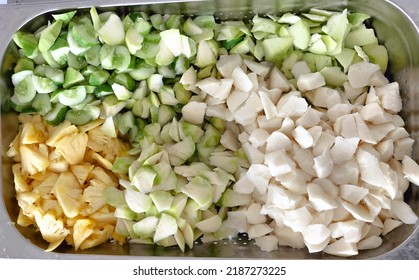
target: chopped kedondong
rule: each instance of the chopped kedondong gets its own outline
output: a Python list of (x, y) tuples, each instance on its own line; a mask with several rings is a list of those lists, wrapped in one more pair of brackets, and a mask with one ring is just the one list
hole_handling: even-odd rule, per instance
[(228, 238), (244, 232), (264, 251), (277, 250), (279, 245), (306, 249), (312, 253), (323, 251), (337, 256), (350, 256), (380, 246), (385, 235), (400, 225), (416, 223), (418, 217), (402, 198), (410, 183), (419, 184), (419, 166), (411, 157), (414, 142), (399, 115), (402, 105), (398, 84), (387, 79), (388, 56), (386, 48), (380, 44), (364, 13), (313, 9), (300, 14), (256, 16), (250, 20), (218, 21), (212, 16), (151, 15), (141, 12), (119, 15), (114, 12), (99, 12), (93, 7), (87, 15), (75, 11), (53, 16), (54, 20), (34, 33), (17, 32), (13, 38), (20, 50), (12, 80), (15, 90), (10, 99), (11, 107), (18, 112), (22, 127), (7, 154), (17, 162), (13, 167), (18, 203), (22, 211), (17, 222), (22, 226), (37, 225), (52, 250), (64, 240), (78, 249), (85, 249), (107, 241), (111, 236), (118, 241), (166, 246), (178, 245), (182, 251), (192, 247), (197, 239), (207, 242)]

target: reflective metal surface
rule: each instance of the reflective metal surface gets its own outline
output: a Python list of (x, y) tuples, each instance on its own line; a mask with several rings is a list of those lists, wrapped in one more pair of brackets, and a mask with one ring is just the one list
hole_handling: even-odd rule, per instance
[[(74, 9), (88, 9), (92, 6), (121, 11), (140, 10), (152, 13), (180, 13), (188, 15), (213, 14), (220, 19), (251, 19), (254, 14), (281, 13), (288, 11), (299, 12), (313, 7), (328, 9), (347, 9), (367, 13), (373, 17), (372, 23), (380, 40), (388, 48), (393, 77), (401, 86), (404, 108), (402, 113), (412, 137), (417, 141), (414, 147), (413, 158), (419, 162), (419, 111), (415, 108), (419, 108), (419, 33), (417, 27), (419, 23), (419, 13), (413, 20), (407, 16), (409, 12), (408, 6), (404, 6), (405, 12), (394, 4), (402, 0), (392, 2), (383, 0), (343, 0), (333, 1), (273, 0), (187, 1), (123, 1), (123, 6), (117, 1), (74, 1), (60, 2), (43, 0), (11, 0), (7, 6), (0, 6), (0, 94), (2, 102), (11, 91), (10, 78), (11, 55), (13, 48), (10, 43), (13, 33), (19, 29), (33, 30), (48, 21), (48, 13)], [(92, 249), (76, 253), (70, 248), (61, 248), (58, 252), (48, 253), (43, 251), (47, 246), (38, 233), (31, 229), (18, 227), (14, 224), (18, 211), (14, 196), (13, 178), (11, 172), (11, 162), (4, 156), (7, 148), (17, 131), (17, 122), (15, 114), (2, 110), (1, 114), (2, 180), (0, 187), (2, 194), (0, 198), (0, 258), (55, 258), (59, 259), (150, 258), (156, 257), (241, 258), (297, 259), (311, 259), (334, 258), (325, 254), (309, 254), (307, 250), (298, 250), (285, 247), (270, 253), (263, 252), (245, 237), (232, 240), (220, 241), (213, 244), (200, 244), (183, 253), (176, 248), (167, 248), (145, 245), (121, 245), (108, 243)], [(401, 258), (400, 253), (412, 239), (419, 240), (419, 222), (415, 225), (403, 225), (386, 236), (382, 246), (373, 250), (362, 251), (353, 259), (388, 258)], [(413, 185), (406, 194), (406, 200), (417, 214), (419, 214), (419, 188)], [(408, 5), (408, 0), (403, 0), (404, 5)]]

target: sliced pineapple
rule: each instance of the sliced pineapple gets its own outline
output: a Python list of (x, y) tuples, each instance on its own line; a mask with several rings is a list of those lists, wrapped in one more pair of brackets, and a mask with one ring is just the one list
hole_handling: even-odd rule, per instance
[(14, 183), (16, 192), (27, 192), (31, 190), (32, 190), (32, 188), (27, 182), (27, 177), (22, 174), (21, 169), (21, 164), (14, 164), (12, 167), (12, 169), (14, 177)]
[(33, 188), (33, 192), (38, 194), (40, 197), (45, 198), (50, 198), (53, 187), (57, 181), (59, 177), (59, 175), (55, 173), (51, 172), (45, 174), (45, 178), (42, 178), (42, 180), (34, 180), (30, 183), (32, 183), (36, 182), (37, 183)]
[(104, 169), (98, 166), (96, 166), (91, 172), (89, 175), (89, 180), (96, 179), (104, 183), (105, 185), (110, 186), (116, 187), (118, 185), (117, 180), (115, 177), (111, 177)]
[(89, 130), (87, 134), (88, 134), (88, 147), (94, 151), (96, 152), (100, 152), (104, 150), (106, 146), (110, 144), (111, 142), (111, 137), (108, 136), (104, 134), (100, 128), (101, 127), (96, 127), (96, 128)]
[(53, 188), (53, 192), (55, 195), (66, 216), (71, 218), (76, 217), (79, 213), (83, 203), (82, 190), (80, 186), (76, 177), (70, 172), (64, 172), (66, 173), (61, 173)]
[(51, 147), (55, 147), (55, 144), (62, 139), (67, 136), (72, 135), (78, 132), (78, 130), (76, 126), (71, 124), (72, 123), (66, 120), (62, 123), (54, 128), (50, 136), (46, 141), (46, 144)]
[(31, 175), (44, 171), (48, 167), (49, 163), (48, 158), (46, 158), (40, 153), (35, 145), (22, 145), (24, 146), (20, 146), (19, 151), (21, 156), (22, 170), (23, 173), (27, 173)]
[(73, 228), (73, 238), (75, 250), (78, 250), (80, 246), (89, 236), (93, 234), (94, 230), (92, 229), (94, 228), (96, 224), (93, 220), (89, 219), (78, 219), (74, 225)]
[(106, 159), (104, 158), (98, 153), (92, 150), (90, 150), (87, 155), (87, 156), (90, 161), (97, 162), (99, 166), (100, 166), (108, 170), (111, 170), (112, 168), (112, 163)]
[(84, 164), (82, 165), (74, 165), (70, 166), (70, 169), (77, 179), (80, 185), (83, 186), (87, 178), (94, 167), (94, 165), (88, 164)]
[(70, 135), (63, 138), (55, 144), (58, 151), (64, 158), (68, 163), (72, 165), (80, 163), (83, 160), (87, 146), (88, 136), (84, 133), (75, 133), (77, 134)]
[(56, 217), (59, 218), (63, 217), (64, 215), (63, 209), (62, 208), (58, 202), (57, 200), (51, 199), (41, 199), (40, 202), (40, 207), (44, 213), (49, 212), (47, 211), (52, 211), (54, 212)]
[(42, 131), (38, 130), (34, 127), (33, 123), (29, 122), (24, 124), (22, 130), (20, 140), (20, 144), (22, 145), (27, 144), (31, 144), (40, 143), (44, 142), (46, 138)]
[(107, 224), (102, 224), (104, 225), (99, 225), (94, 228), (94, 232), (80, 245), (80, 249), (84, 250), (85, 249), (91, 248), (103, 243), (110, 239), (114, 230), (114, 226)]
[(96, 179), (94, 179), (90, 181), (90, 185), (83, 191), (83, 197), (84, 201), (88, 203), (88, 206), (84, 208), (81, 212), (82, 216), (87, 216), (92, 214), (98, 210), (106, 205), (106, 202), (103, 194), (104, 190), (109, 186), (106, 185), (102, 182)]
[(79, 126), (79, 131), (82, 132), (88, 132), (88, 131), (93, 129), (103, 124), (104, 123), (104, 119), (100, 119), (100, 118), (86, 124), (82, 126)]
[(13, 158), (15, 162), (20, 162), (20, 158), (19, 149), (20, 144), (21, 132), (19, 131), (18, 133), (10, 144), (7, 153), (6, 153), (8, 157)]
[(35, 219), (44, 240), (48, 242), (52, 242), (63, 241), (65, 237), (69, 234), (69, 230), (64, 227), (63, 219), (57, 219), (53, 211), (49, 211), (43, 215), (39, 209), (34, 212)]
[(25, 214), (22, 209), (19, 209), (19, 212), (17, 220), (17, 224), (23, 227), (27, 227), (35, 224), (34, 218), (31, 218), (26, 215)]

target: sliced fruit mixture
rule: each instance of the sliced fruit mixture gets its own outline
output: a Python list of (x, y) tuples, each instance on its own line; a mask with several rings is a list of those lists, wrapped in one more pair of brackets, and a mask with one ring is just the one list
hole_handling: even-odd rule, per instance
[[(17, 196), (21, 209), (20, 224), (37, 224), (52, 250), (65, 239), (77, 249), (88, 248), (112, 238), (119, 241), (191, 248), (199, 237), (205, 242), (229, 238), (244, 232), (264, 251), (278, 250), (278, 246), (305, 247), (312, 253), (321, 251), (338, 256), (352, 256), (362, 250), (380, 247), (384, 235), (402, 224), (415, 224), (417, 216), (403, 199), (410, 182), (419, 184), (419, 167), (411, 156), (414, 141), (404, 127), (405, 123), (399, 115), (402, 105), (398, 84), (386, 78), (388, 56), (386, 48), (379, 43), (373, 29), (368, 27), (369, 16), (361, 13), (337, 12), (313, 9), (306, 13), (258, 16), (249, 21), (216, 21), (214, 16), (148, 15), (140, 11), (121, 16), (113, 12), (100, 13), (93, 7), (88, 15), (70, 12), (53, 16), (54, 20), (34, 33), (17, 32), (13, 38), (20, 51), (11, 81), (16, 88), (9, 103), (20, 115), (23, 126), (8, 152), (18, 163), (14, 168)], [(33, 190), (37, 184), (49, 186), (45, 198)], [(52, 228), (42, 229), (42, 224), (50, 224)]]

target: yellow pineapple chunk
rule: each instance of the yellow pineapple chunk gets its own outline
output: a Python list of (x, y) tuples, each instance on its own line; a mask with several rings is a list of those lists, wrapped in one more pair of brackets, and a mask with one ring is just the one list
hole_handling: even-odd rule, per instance
[(31, 190), (32, 188), (33, 187), (29, 186), (26, 180), (26, 176), (23, 175), (21, 171), (21, 164), (17, 163), (19, 164), (14, 164), (12, 167), (12, 172), (14, 176), (14, 183), (16, 192), (27, 192)]
[(62, 209), (57, 200), (49, 199), (41, 199), (41, 201), (40, 206), (43, 212), (45, 213), (49, 211), (53, 211), (54, 212), (56, 217), (59, 218), (63, 217), (64, 213)]
[(71, 124), (72, 123), (66, 120), (65, 121), (60, 124), (61, 125), (56, 126), (49, 137), (46, 141), (46, 144), (51, 147), (54, 147), (56, 143), (65, 137), (74, 134), (78, 132), (78, 130), (76, 126)]
[(106, 224), (102, 224), (104, 225), (99, 225), (94, 228), (94, 232), (81, 244), (80, 249), (84, 250), (85, 249), (91, 248), (103, 243), (113, 236), (112, 235), (112, 234), (114, 230), (114, 226)]
[(24, 146), (20, 146), (19, 150), (21, 155), (22, 169), (22, 173), (27, 173), (31, 175), (33, 175), (36, 173), (44, 171), (49, 166), (49, 162), (47, 157), (46, 159), (41, 153), (40, 154), (36, 146), (32, 145), (22, 145)]
[(37, 130), (32, 123), (29, 122), (24, 124), (22, 130), (20, 139), (20, 143), (21, 145), (26, 144), (32, 144), (41, 143), (45, 141), (45, 137), (43, 133), (39, 130)]
[(92, 229), (94, 228), (96, 224), (93, 220), (89, 219), (78, 219), (74, 225), (73, 230), (73, 237), (75, 250), (78, 250), (80, 246), (89, 236), (93, 234), (94, 230)]
[(78, 182), (76, 177), (70, 172), (64, 172), (66, 173), (61, 173), (53, 188), (53, 192), (55, 195), (66, 216), (70, 218), (76, 217), (78, 215), (83, 203), (82, 194), (82, 190)]
[(114, 224), (116, 223), (116, 218), (114, 214), (115, 209), (111, 206), (106, 204), (106, 205), (98, 210), (94, 213), (89, 216), (92, 219), (99, 223), (103, 223)]
[(84, 133), (78, 133), (76, 134), (70, 135), (63, 138), (55, 144), (58, 151), (64, 158), (68, 163), (72, 165), (80, 163), (83, 160), (87, 146), (88, 136)]
[(83, 125), (78, 127), (80, 132), (88, 132), (88, 131), (93, 129), (103, 124), (104, 123), (104, 119), (100, 119), (100, 118)]
[(9, 148), (7, 152), (7, 156), (14, 159), (16, 162), (20, 162), (19, 146), (21, 134), (20, 130), (19, 132), (15, 137), (11, 143), (10, 142)]
[(66, 236), (70, 233), (69, 230), (64, 227), (63, 219), (57, 219), (53, 211), (48, 211), (44, 216), (39, 209), (34, 212), (35, 219), (44, 240), (48, 242), (52, 242), (63, 241)]
[(27, 227), (35, 224), (35, 222), (34, 220), (30, 218), (26, 215), (25, 214), (22, 209), (19, 209), (19, 214), (17, 220), (17, 224), (23, 227)]
[(89, 176), (89, 180), (96, 179), (102, 182), (106, 185), (108, 186), (112, 186), (116, 187), (118, 185), (117, 180), (115, 177), (111, 177), (104, 169), (98, 166), (97, 166), (90, 172)]
[(74, 165), (70, 166), (70, 169), (77, 179), (80, 185), (83, 186), (86, 180), (89, 175), (89, 173), (93, 170), (94, 166), (94, 165), (89, 164), (86, 164), (82, 165)]
[(88, 139), (89, 137), (88, 143), (88, 147), (94, 151), (99, 152), (103, 151), (108, 144), (111, 143), (111, 137), (108, 136), (104, 134), (100, 128), (101, 127), (97, 127), (88, 131)]
[(39, 181), (35, 180), (32, 182), (40, 182), (35, 186), (34, 186), (32, 191), (40, 196), (40, 197), (45, 198), (50, 198), (53, 187), (57, 181), (59, 177), (59, 175), (55, 173), (50, 172), (46, 174), (46, 177)]
[(108, 186), (106, 185), (102, 182), (96, 179), (94, 179), (90, 181), (90, 185), (83, 191), (83, 197), (84, 201), (88, 203), (88, 206), (84, 208), (81, 212), (82, 215), (87, 216), (92, 214), (107, 204), (106, 203), (103, 193), (104, 191)]

